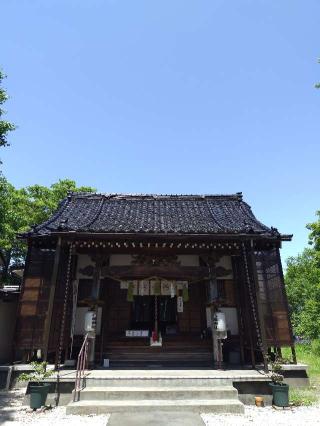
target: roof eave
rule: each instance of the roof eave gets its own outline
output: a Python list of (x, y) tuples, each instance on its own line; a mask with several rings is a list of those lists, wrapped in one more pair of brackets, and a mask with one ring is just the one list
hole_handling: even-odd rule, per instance
[(292, 241), (293, 235), (294, 234), (281, 234), (280, 237), (281, 241)]
[(252, 239), (256, 240), (291, 241), (293, 235), (279, 234), (276, 235), (263, 233), (225, 233), (221, 234), (213, 233), (157, 233), (137, 232), (133, 233), (105, 233), (66, 231), (62, 231), (58, 232), (56, 231), (51, 233), (39, 235), (39, 234), (26, 234), (19, 236), (24, 239), (32, 238), (41, 239), (53, 237), (68, 237), (72, 239), (79, 238), (121, 239), (123, 240), (127, 239), (131, 240), (139, 238), (146, 239), (160, 239), (158, 238), (167, 239), (181, 239), (190, 238), (202, 240), (248, 240)]

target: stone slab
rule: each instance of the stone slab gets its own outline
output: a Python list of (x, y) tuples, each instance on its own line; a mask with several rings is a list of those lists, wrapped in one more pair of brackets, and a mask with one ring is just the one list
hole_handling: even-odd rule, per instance
[(174, 412), (155, 411), (151, 413), (135, 413), (133, 416), (132, 413), (112, 413), (107, 426), (110, 426), (178, 426), (203, 426), (204, 424), (199, 414), (194, 413), (190, 413), (184, 414), (180, 412)]
[(306, 370), (310, 367), (306, 364), (299, 363), (295, 364), (281, 364), (282, 369), (285, 371), (295, 371)]

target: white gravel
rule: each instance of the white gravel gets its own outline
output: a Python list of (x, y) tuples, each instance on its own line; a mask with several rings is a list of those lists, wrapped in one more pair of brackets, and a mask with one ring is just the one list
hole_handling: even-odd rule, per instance
[[(18, 391), (0, 392), (0, 426), (7, 426), (28, 425), (33, 426), (78, 426), (87, 425), (106, 426), (108, 422), (110, 415), (104, 415), (74, 416), (65, 414), (65, 407), (59, 407), (46, 410), (42, 412), (30, 412), (29, 408), (23, 405), (24, 390)], [(268, 407), (261, 408), (246, 406), (244, 415), (212, 414), (202, 414), (201, 416), (206, 426), (232, 426), (256, 425), (263, 426), (291, 426), (320, 425), (320, 406), (302, 407), (297, 407), (281, 410), (275, 409)]]
[(275, 409), (272, 407), (266, 407), (260, 408), (256, 407), (246, 406), (244, 415), (214, 414), (202, 414), (201, 416), (206, 426), (232, 426), (236, 425), (238, 426), (249, 425), (272, 426), (293, 426), (300, 425), (298, 426), (311, 425), (320, 425), (320, 406), (301, 407), (297, 407), (282, 409)]
[(43, 411), (30, 411), (29, 407), (23, 405), (23, 399), (25, 390), (20, 391), (2, 392), (0, 394), (0, 426), (15, 426), (19, 425), (38, 426), (80, 426), (85, 425), (106, 426), (108, 422), (110, 415), (90, 415), (86, 416), (66, 415), (65, 407), (57, 407)]

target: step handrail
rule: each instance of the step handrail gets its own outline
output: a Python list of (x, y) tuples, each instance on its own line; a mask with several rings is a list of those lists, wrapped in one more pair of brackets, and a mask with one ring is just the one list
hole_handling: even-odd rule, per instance
[(74, 396), (73, 400), (74, 402), (79, 400), (80, 391), (84, 389), (85, 385), (85, 379), (84, 381), (85, 373), (85, 369), (87, 369), (88, 365), (88, 345), (89, 343), (88, 334), (86, 334), (82, 345), (78, 355), (77, 365), (76, 376), (75, 381)]

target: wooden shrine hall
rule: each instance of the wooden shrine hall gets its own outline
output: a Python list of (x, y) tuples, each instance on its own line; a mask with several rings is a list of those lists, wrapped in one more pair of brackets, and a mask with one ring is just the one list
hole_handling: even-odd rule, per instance
[(229, 195), (139, 195), (72, 193), (62, 202), (54, 215), (22, 236), (29, 243), (23, 285), (19, 304), (14, 345), (14, 361), (47, 360), (60, 365), (76, 359), (85, 338), (90, 340), (89, 361), (91, 365), (119, 368), (170, 367), (210, 368), (220, 366), (264, 364), (267, 369), (267, 355), (281, 354), (281, 347), (290, 346), (295, 360), (292, 331), (290, 323), (279, 250), (283, 241), (290, 241), (292, 236), (280, 234), (276, 228), (266, 226), (257, 220), (240, 193)]

